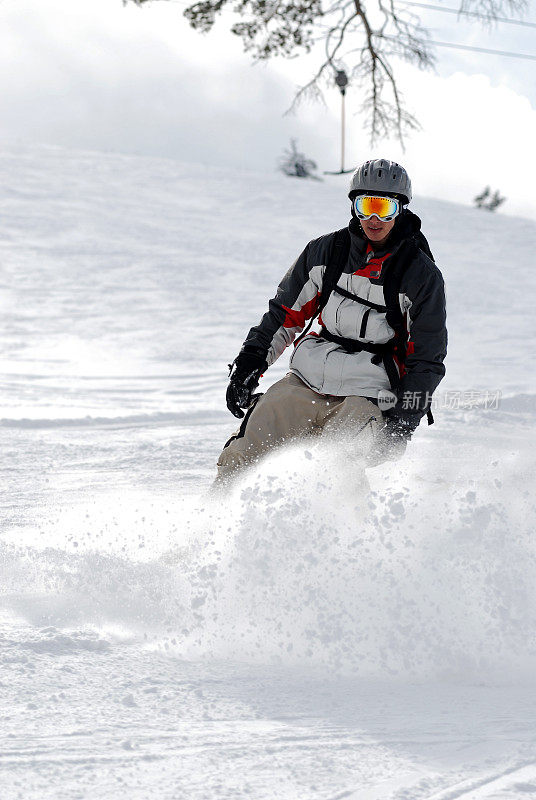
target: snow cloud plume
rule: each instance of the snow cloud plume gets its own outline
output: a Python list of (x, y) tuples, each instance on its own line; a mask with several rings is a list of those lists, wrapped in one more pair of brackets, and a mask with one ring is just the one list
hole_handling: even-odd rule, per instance
[(45, 542), (56, 538), (57, 547), (31, 548), (3, 544), (3, 606), (37, 624), (118, 632), (180, 657), (282, 664), (380, 678), (516, 681), (528, 678), (535, 664), (536, 612), (534, 528), (536, 509), (522, 478), (533, 465), (528, 456), (516, 455), (482, 465), (481, 454), (465, 457), (462, 469), (446, 456), (436, 464), (410, 460), (403, 470), (395, 465), (371, 473), (371, 491), (362, 489), (360, 473), (331, 455), (300, 447), (270, 459), (240, 482), (226, 499), (187, 499), (173, 505), (116, 500), (114, 512), (94, 509), (44, 531)]

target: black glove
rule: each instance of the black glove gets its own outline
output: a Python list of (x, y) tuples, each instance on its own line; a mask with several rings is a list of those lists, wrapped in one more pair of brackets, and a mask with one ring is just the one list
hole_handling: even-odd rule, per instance
[(250, 406), (253, 393), (257, 387), (261, 376), (267, 368), (266, 353), (255, 348), (243, 348), (230, 367), (230, 382), (227, 389), (226, 396), (227, 407), (236, 418), (244, 418), (244, 410)]
[(403, 412), (399, 413), (393, 408), (385, 417), (385, 425), (379, 431), (367, 460), (368, 466), (375, 466), (389, 460), (397, 460), (403, 456), (409, 441), (421, 418), (421, 413)]

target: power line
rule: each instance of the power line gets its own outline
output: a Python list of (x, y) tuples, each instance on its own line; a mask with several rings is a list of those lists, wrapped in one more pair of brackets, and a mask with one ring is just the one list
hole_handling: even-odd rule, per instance
[[(454, 43), (442, 42), (431, 40), (427, 40), (429, 44), (436, 46), (462, 50), (502, 56), (530, 60), (536, 60), (536, 54), (525, 54), (516, 52), (496, 50), (496, 49), (485, 48)], [(387, 36), (383, 38), (395, 40), (396, 37), (391, 36)]]
[(472, 16), (485, 21), (497, 22), (521, 26), (527, 27), (536, 28), (536, 23), (528, 21), (516, 20), (509, 18), (491, 16), (487, 17), (484, 15), (477, 12), (465, 11), (461, 11), (457, 9), (439, 6), (425, 3), (415, 2), (408, 0), (400, 0), (406, 5), (429, 9), (444, 12), (456, 14), (458, 16)]
[(478, 47), (452, 43), (440, 42), (436, 41), (432, 41), (429, 43), (437, 46), (464, 50), (509, 57), (536, 61), (536, 55), (532, 54), (525, 54)]

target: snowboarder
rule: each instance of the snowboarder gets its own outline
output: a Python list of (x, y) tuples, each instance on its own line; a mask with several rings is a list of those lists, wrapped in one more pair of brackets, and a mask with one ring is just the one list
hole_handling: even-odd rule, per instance
[[(330, 432), (370, 466), (401, 456), (424, 414), (431, 425), (430, 398), (443, 376), (447, 342), (444, 282), (421, 229), (420, 219), (407, 208), (412, 198), (411, 181), (405, 169), (393, 161), (378, 159), (365, 162), (352, 175), (349, 194), (352, 218), (347, 228), (311, 241), (285, 275), (259, 324), (250, 330), (239, 353), (232, 364), (226, 398), (229, 411), (243, 420), (239, 431), (227, 442), (218, 460), (218, 483), (233, 475), (273, 447), (309, 435)], [(261, 395), (254, 394), (261, 376), (301, 332), (289, 363), (290, 372)], [(302, 332), (307, 322), (318, 317), (321, 332)]]

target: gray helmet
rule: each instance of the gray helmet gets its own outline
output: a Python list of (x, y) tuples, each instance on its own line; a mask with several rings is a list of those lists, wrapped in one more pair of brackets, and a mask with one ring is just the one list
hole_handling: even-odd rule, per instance
[(381, 159), (375, 159), (366, 162), (355, 170), (352, 176), (349, 194), (350, 199), (356, 194), (366, 192), (374, 192), (400, 195), (405, 203), (409, 203), (412, 198), (411, 181), (405, 169), (394, 161)]

